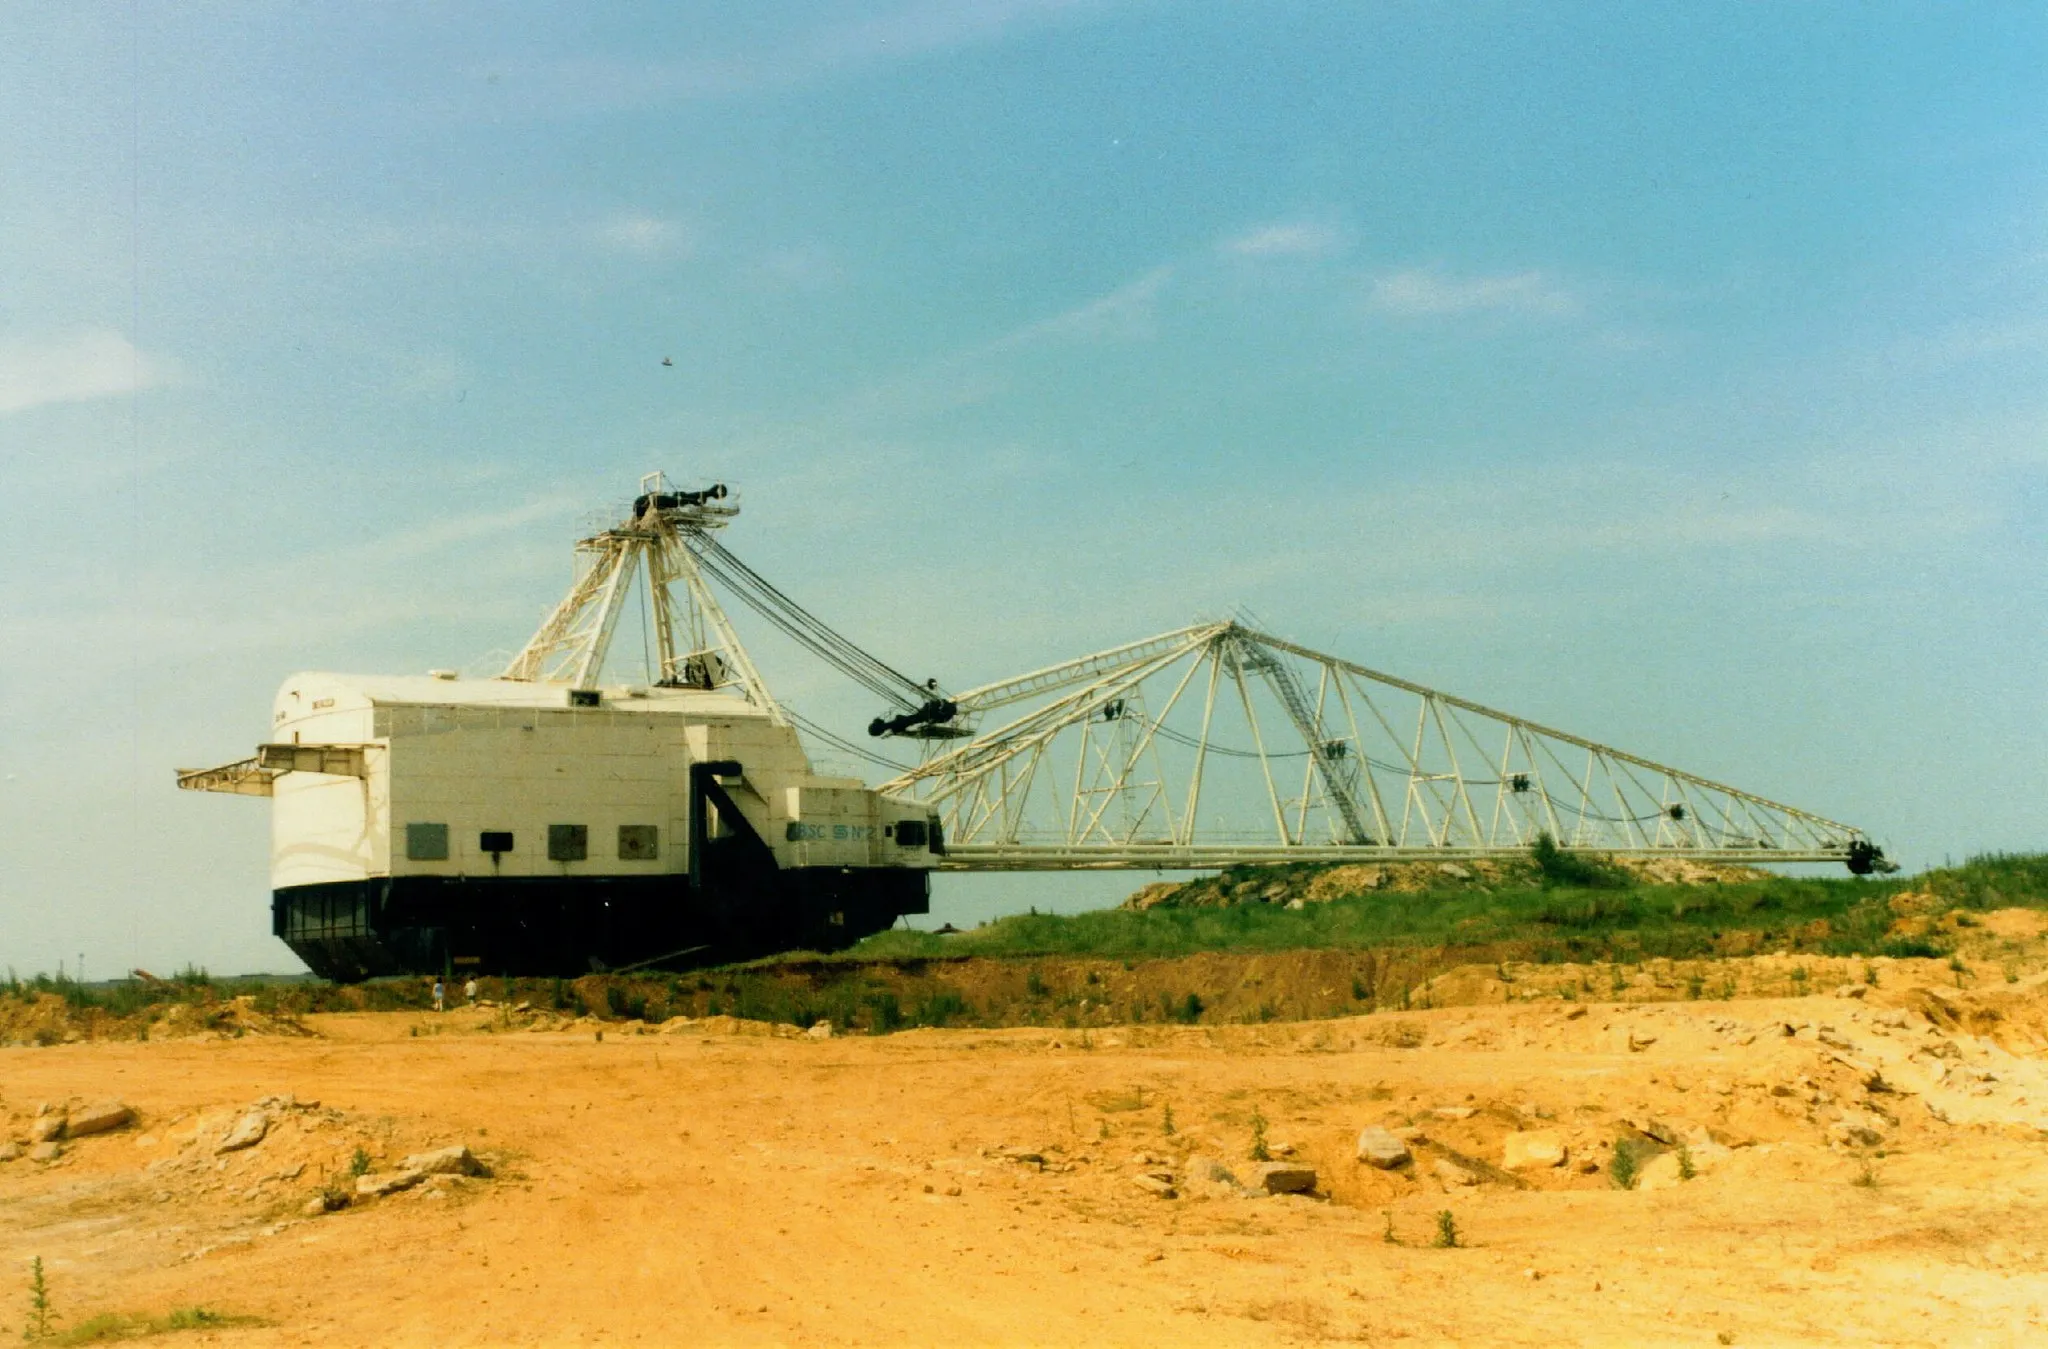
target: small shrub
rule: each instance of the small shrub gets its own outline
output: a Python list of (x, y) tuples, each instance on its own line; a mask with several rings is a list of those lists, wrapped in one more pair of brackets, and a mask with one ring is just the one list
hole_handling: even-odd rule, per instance
[(1162, 1133), (1167, 1136), (1175, 1135), (1176, 1127), (1174, 1113), (1170, 1103), (1164, 1106), (1161, 1123)]
[(1039, 971), (1035, 968), (1028, 972), (1026, 982), (1027, 995), (1033, 998), (1044, 997), (1048, 991), (1047, 987)]
[(349, 1176), (354, 1177), (360, 1177), (368, 1173), (371, 1167), (372, 1159), (365, 1149), (359, 1146), (354, 1151), (349, 1164)]
[(1388, 1209), (1383, 1211), (1384, 1215), (1384, 1224), (1382, 1236), (1383, 1243), (1400, 1245), (1395, 1229), (1392, 1211)]
[(1447, 1209), (1439, 1211), (1436, 1217), (1437, 1230), (1434, 1245), (1439, 1248), (1458, 1248), (1461, 1243), (1461, 1236), (1451, 1211)]
[(1858, 1159), (1859, 1165), (1858, 1172), (1851, 1180), (1852, 1185), (1862, 1188), (1877, 1188), (1880, 1182), (1876, 1166), (1871, 1157), (1865, 1156)]
[(1561, 887), (1614, 889), (1626, 886), (1629, 879), (1620, 870), (1606, 863), (1560, 848), (1552, 837), (1547, 832), (1540, 833), (1531, 847), (1531, 857), (1537, 868), (1541, 884), (1546, 888)]
[(917, 1013), (917, 1024), (932, 1027), (944, 1027), (954, 1018), (966, 1015), (969, 1007), (959, 994), (950, 990), (938, 990), (930, 994), (920, 1003)]
[(1637, 1145), (1634, 1140), (1624, 1139), (1616, 1141), (1610, 1166), (1611, 1181), (1617, 1188), (1633, 1189), (1638, 1176), (1640, 1159), (1637, 1154)]
[(1268, 1122), (1261, 1112), (1254, 1110), (1251, 1120), (1253, 1142), (1249, 1154), (1252, 1161), (1265, 1162), (1272, 1160), (1267, 1140)]
[(1680, 1178), (1684, 1181), (1689, 1181), (1697, 1177), (1697, 1169), (1688, 1145), (1681, 1143), (1676, 1152)]
[(32, 1341), (48, 1337), (51, 1333), (55, 1314), (52, 1309), (42, 1259), (38, 1255), (31, 1260), (29, 1313), (23, 1332), (23, 1340)]
[(1187, 994), (1175, 1013), (1176, 1019), (1185, 1024), (1192, 1024), (1199, 1021), (1205, 1009), (1205, 1004), (1198, 994), (1192, 991)]
[(1946, 954), (1944, 950), (1924, 939), (1901, 937), (1882, 940), (1876, 945), (1875, 954), (1896, 959), (1924, 958), (1936, 959)]

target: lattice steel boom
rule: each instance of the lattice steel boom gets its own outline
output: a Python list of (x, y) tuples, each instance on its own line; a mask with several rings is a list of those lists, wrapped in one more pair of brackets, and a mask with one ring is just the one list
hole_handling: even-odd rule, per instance
[[(1543, 833), (1567, 848), (1720, 861), (1844, 861), (1857, 871), (1884, 865), (1881, 853), (1854, 827), (1225, 621), (1187, 628), (955, 695), (954, 744), (929, 741), (926, 760), (880, 790), (916, 794), (940, 814), (947, 834), (946, 865), (955, 869), (1206, 868), (1242, 863), (1472, 858), (1523, 852)], [(1021, 704), (1029, 708), (984, 730), (989, 714)]]

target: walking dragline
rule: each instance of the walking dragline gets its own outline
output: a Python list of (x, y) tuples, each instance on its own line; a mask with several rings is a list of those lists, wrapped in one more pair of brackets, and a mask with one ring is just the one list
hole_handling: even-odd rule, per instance
[[(1282, 640), (1233, 620), (1203, 623), (955, 694), (903, 675), (833, 630), (735, 557), (717, 537), (738, 512), (723, 485), (679, 491), (654, 474), (618, 523), (578, 542), (576, 581), (524, 648), (494, 677), (295, 674), (278, 691), (268, 738), (249, 759), (177, 774), (180, 788), (272, 797), (273, 930), (319, 975), (339, 979), (461, 968), (528, 974), (693, 964), (797, 948), (836, 949), (927, 908), (931, 870), (1201, 869), (1251, 863), (1481, 858), (1522, 853), (1542, 834), (1568, 848), (1721, 861), (1841, 862), (1857, 873), (1889, 867), (1873, 842), (1853, 827)], [(865, 744), (835, 736), (777, 701), (742, 644), (711, 582), (882, 700)], [(606, 657), (622, 613), (644, 605), (652, 635), (649, 683), (606, 683)], [(798, 728), (818, 746), (887, 767), (882, 786), (814, 771)]]

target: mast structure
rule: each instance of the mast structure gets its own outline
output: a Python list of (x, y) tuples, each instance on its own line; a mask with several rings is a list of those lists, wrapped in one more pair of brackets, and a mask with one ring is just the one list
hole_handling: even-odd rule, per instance
[(739, 514), (723, 483), (698, 491), (677, 491), (657, 472), (643, 477), (628, 518), (577, 543), (578, 570), (574, 584), (498, 678), (592, 688), (599, 681), (617, 624), (639, 578), (646, 586), (658, 659), (657, 684), (665, 688), (734, 689), (780, 724), (787, 719), (755, 667), (699, 568), (696, 547), (715, 546), (708, 536)]

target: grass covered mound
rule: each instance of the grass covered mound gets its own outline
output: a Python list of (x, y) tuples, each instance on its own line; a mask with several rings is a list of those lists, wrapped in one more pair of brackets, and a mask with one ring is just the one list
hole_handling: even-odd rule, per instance
[[(1461, 865), (1462, 876), (1427, 866), (1397, 884), (1343, 893), (1366, 869), (1320, 867), (1244, 868), (1198, 882), (1253, 897), (1236, 903), (1161, 904), (1064, 916), (1019, 914), (958, 935), (891, 930), (835, 956), (797, 953), (722, 969), (558, 979), (482, 979), (483, 992), (508, 1030), (515, 1010), (613, 1021), (722, 1016), (806, 1026), (817, 1018), (875, 1033), (917, 1026), (1103, 1023), (1108, 1019), (1202, 1022), (1339, 1015), (1408, 1005), (1411, 991), (1457, 966), (1550, 966), (1562, 977), (1604, 965), (1610, 984), (1619, 968), (1785, 951), (1801, 960), (1960, 957), (2012, 965), (1983, 913), (2012, 908), (2048, 910), (2048, 854), (1984, 856), (1909, 878), (1791, 878), (1741, 870), (1690, 883), (1651, 880), (1619, 863), (1532, 858)], [(41, 975), (0, 981), (0, 1044), (54, 1045), (71, 1039), (306, 1034), (298, 1016), (329, 1011), (419, 1011), (433, 1027), (429, 978), (387, 979), (357, 985), (218, 979), (190, 969), (171, 979), (96, 986)], [(1735, 980), (1694, 964), (1687, 984), (1735, 997)], [(1744, 996), (1804, 991), (1804, 964), (1773, 992), (1745, 975)], [(1291, 908), (1287, 896), (1320, 896)]]
[[(1520, 959), (1548, 962), (1594, 959), (1695, 958), (1782, 949), (1845, 956), (1935, 956), (1949, 953), (1938, 918), (1950, 912), (2015, 907), (2048, 908), (2048, 854), (1998, 854), (1904, 879), (1753, 877), (1702, 884), (1643, 883), (1596, 859), (1582, 859), (1589, 873), (1575, 885), (1536, 864), (1491, 886), (1447, 877), (1440, 887), (1417, 892), (1369, 892), (1294, 906), (1272, 902), (1117, 909), (1062, 916), (1030, 914), (1005, 918), (957, 936), (894, 930), (870, 937), (840, 959), (877, 960), (972, 956), (1178, 957), (1200, 952), (1478, 945), (1511, 949)], [(1332, 867), (1240, 868), (1223, 874), (1226, 885), (1299, 890)]]

